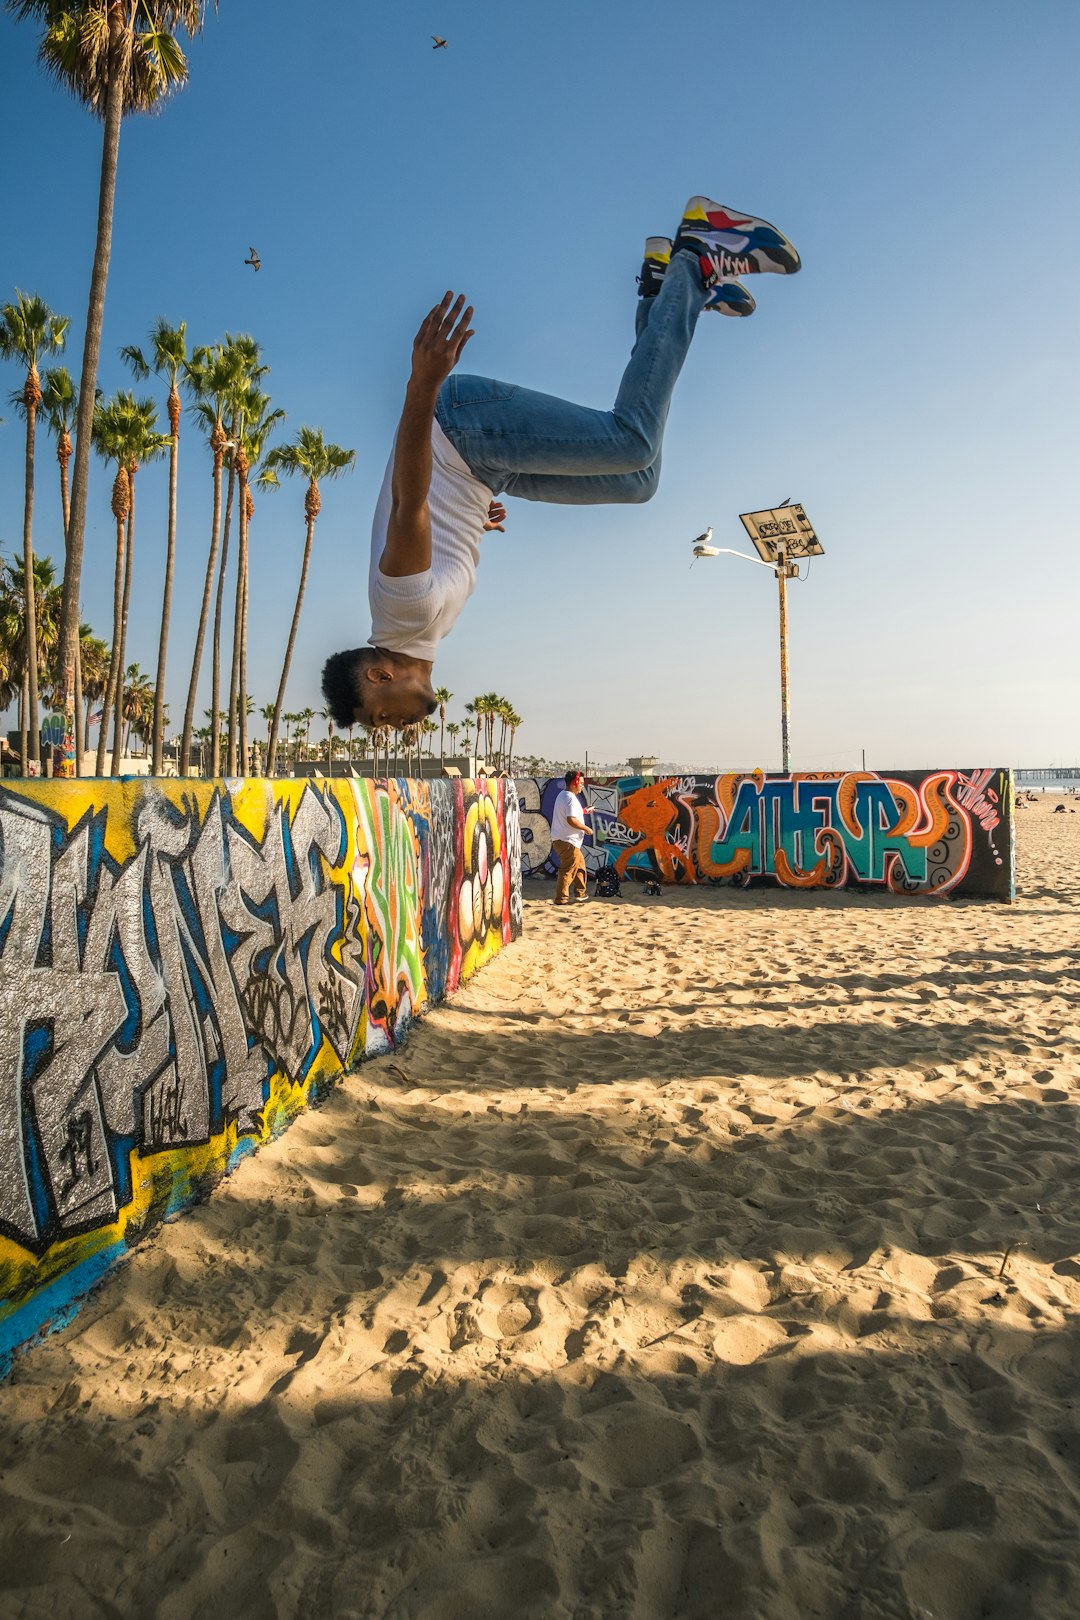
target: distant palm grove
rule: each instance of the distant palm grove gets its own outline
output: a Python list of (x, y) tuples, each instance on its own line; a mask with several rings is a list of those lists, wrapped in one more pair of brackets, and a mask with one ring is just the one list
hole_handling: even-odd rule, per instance
[[(39, 62), (101, 121), (103, 141), (97, 228), (78, 381), (63, 363), (73, 323), (36, 293), (15, 288), (0, 308), (0, 357), (14, 382), (9, 401), (26, 431), (22, 545), (0, 556), (0, 710), (18, 704), (19, 770), (39, 775), (46, 751), (57, 775), (115, 774), (136, 742), (153, 773), (270, 774), (320, 762), (343, 769), (370, 759), (370, 770), (422, 769), (422, 756), (481, 755), (490, 769), (509, 768), (520, 718), (509, 701), (492, 692), (466, 702), (464, 721), (447, 720), (450, 691), (440, 688), (438, 717), (394, 735), (384, 727), (337, 735), (325, 710), (325, 735), (312, 741), (313, 708), (290, 712), (285, 705), (324, 486), (353, 469), (357, 452), (326, 440), (320, 428), (306, 426), (277, 444), (285, 415), (265, 390), (269, 367), (254, 336), (225, 333), (212, 342), (190, 342), (185, 322), (158, 321), (145, 339), (120, 350), (135, 386), (103, 398), (97, 384), (111, 243), (113, 206), (122, 124), (129, 114), (148, 111), (187, 82), (187, 63), (177, 36), (200, 30), (208, 7), (202, 0), (4, 0), (5, 8), (39, 28)], [(276, 692), (258, 708), (247, 675), (250, 538), (259, 500), (285, 477), (301, 481), (304, 519), (293, 611)], [(213, 475), (212, 518), (195, 556), (193, 536), (185, 530), (182, 579), (194, 582), (201, 601), (194, 647), (186, 650), (184, 715), (170, 718), (164, 700), (180, 515), (180, 452), (195, 428), (195, 454), (185, 448), (184, 462)], [(108, 637), (81, 620), (79, 606), (87, 515), (92, 500), (111, 511), (113, 603)], [(129, 655), (129, 618), (138, 537), (138, 566), (161, 579), (161, 615), (154, 670), (145, 674)], [(168, 462), (168, 513), (136, 518), (138, 471), (156, 459)], [(34, 503), (51, 503), (62, 524), (64, 559), (34, 554)], [(196, 714), (198, 685), (209, 670), (211, 707)], [(54, 472), (41, 484), (47, 445), (55, 454)]]

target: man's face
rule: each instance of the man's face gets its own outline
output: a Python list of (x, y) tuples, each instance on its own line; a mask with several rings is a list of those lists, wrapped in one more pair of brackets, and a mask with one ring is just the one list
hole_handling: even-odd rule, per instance
[(376, 692), (364, 710), (356, 710), (356, 721), (363, 726), (392, 726), (398, 729), (403, 726), (414, 726), (431, 714), (435, 714), (439, 705), (413, 693), (401, 692), (390, 687), (386, 692)]
[(364, 705), (356, 710), (358, 723), (370, 726), (388, 726), (396, 728), (418, 723), (434, 712), (438, 705), (427, 683), (396, 680), (392, 682), (370, 682), (366, 685)]
[(571, 789), (574, 793), (580, 793), (584, 786), (584, 776), (579, 772), (572, 780), (570, 785)]

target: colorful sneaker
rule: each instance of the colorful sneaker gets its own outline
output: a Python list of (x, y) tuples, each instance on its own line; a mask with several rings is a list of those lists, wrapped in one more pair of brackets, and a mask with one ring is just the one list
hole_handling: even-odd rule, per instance
[(728, 316), (743, 317), (751, 315), (757, 306), (751, 293), (734, 277), (720, 277), (712, 284), (704, 308), (705, 312), (716, 312)]
[(801, 262), (796, 249), (781, 232), (763, 220), (746, 215), (699, 195), (687, 202), (673, 245), (673, 251), (689, 248), (715, 256), (718, 274), (725, 277), (764, 272), (789, 274), (800, 270)]
[[(753, 296), (734, 277), (725, 277), (718, 274), (711, 254), (698, 254), (699, 261), (710, 294), (703, 309), (732, 316), (746, 316), (752, 314), (756, 306)], [(645, 255), (641, 274), (638, 278), (639, 296), (646, 298), (655, 297), (659, 291), (669, 264), (672, 246), (670, 239), (662, 237), (651, 237), (646, 240)]]
[(656, 296), (660, 289), (666, 269), (670, 261), (672, 246), (671, 240), (665, 237), (654, 236), (646, 238), (644, 257), (641, 274), (638, 276), (639, 296), (647, 298)]

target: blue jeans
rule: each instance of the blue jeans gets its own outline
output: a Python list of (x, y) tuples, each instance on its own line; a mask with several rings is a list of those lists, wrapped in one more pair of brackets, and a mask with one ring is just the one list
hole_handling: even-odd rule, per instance
[(440, 390), (435, 411), (440, 426), (476, 477), (494, 491), (536, 501), (561, 504), (635, 504), (650, 499), (658, 482), (662, 440), (671, 396), (707, 296), (696, 256), (686, 251), (674, 255), (657, 296), (638, 300), (637, 339), (611, 411), (601, 411), (488, 378), (452, 373)]

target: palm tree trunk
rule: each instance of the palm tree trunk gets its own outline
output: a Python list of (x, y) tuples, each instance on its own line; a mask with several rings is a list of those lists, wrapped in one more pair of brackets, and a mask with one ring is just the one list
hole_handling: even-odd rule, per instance
[[(220, 668), (221, 628), (225, 580), (228, 558), (228, 549), (236, 479), (235, 458), (231, 456), (215, 607), (212, 654), (212, 710), (214, 716), (211, 773), (215, 778), (220, 775), (221, 762), (220, 751), (220, 729), (217, 719), (220, 708)], [(230, 435), (235, 439), (237, 424), (234, 416)]]
[(133, 530), (135, 510), (134, 472), (129, 465), (130, 487), (130, 500), (127, 523), (127, 547), (125, 561), (123, 597), (119, 632), (120, 642), (117, 657), (117, 678), (111, 775), (119, 775), (123, 736), (124, 677), (126, 652), (126, 634), (129, 611), (133, 565)]
[[(182, 731), (179, 770), (180, 776), (185, 776), (189, 767), (197, 689), (209, 613), (209, 606), (217, 560), (221, 519), (222, 473), (220, 455), (216, 453), (214, 466), (212, 534), (204, 585), (202, 603)], [(200, 762), (203, 751), (200, 747)]]
[(156, 777), (162, 774), (164, 711), (164, 689), (175, 554), (178, 462), (178, 445), (180, 418), (180, 400), (174, 380), (171, 388), (168, 403), (172, 444), (170, 455), (168, 531), (161, 628), (160, 632), (154, 702), (151, 774)]
[[(38, 703), (38, 652), (36, 598), (33, 564), (32, 527), (34, 495), (34, 455), (36, 431), (36, 405), (30, 396), (32, 377), (35, 387), (37, 383), (36, 367), (28, 374), (26, 394), (26, 435), (23, 545), (28, 689), (28, 731), (29, 761), (40, 762), (40, 733)], [(24, 755), (24, 773), (26, 769), (26, 759)]]
[(104, 692), (102, 696), (102, 709), (99, 727), (95, 773), (97, 777), (103, 777), (105, 770), (105, 754), (109, 718), (114, 702), (120, 621), (122, 610), (122, 591), (126, 548), (125, 539), (125, 518), (116, 517), (116, 553), (114, 573), (113, 633), (110, 648), (110, 656)]
[(228, 776), (238, 775), (237, 754), (239, 732), (243, 723), (239, 712), (242, 701), (240, 672), (244, 591), (247, 554), (247, 486), (243, 446), (238, 446), (233, 458), (238, 467), (237, 509), (238, 515), (237, 577), (235, 591), (232, 659), (230, 681), (228, 743)]
[(19, 711), (20, 755), (22, 774), (27, 775), (27, 756), (28, 738), (27, 727), (28, 705), (28, 677), (25, 650), (23, 668), (20, 680)]
[(268, 762), (267, 775), (272, 774), (276, 750), (278, 716), (282, 713), (288, 677), (295, 645), (312, 549), (315, 519), (312, 515), (308, 520), (300, 581), (278, 691), (268, 750)]
[(245, 522), (244, 549), (243, 593), (241, 623), (239, 683), (239, 733), (240, 775), (245, 776), (249, 773), (247, 722), (248, 695), (247, 690), (247, 633), (248, 611), (248, 522)]
[[(82, 722), (83, 712), (81, 636), (76, 644), (74, 716), (75, 775), (81, 777), (85, 747)], [(62, 434), (58, 441), (57, 454), (59, 466), (66, 555), (70, 513), (69, 464), (72, 451), (70, 441), (66, 434)], [(63, 680), (61, 675), (59, 697), (62, 705), (64, 699)], [(66, 738), (64, 750), (66, 756)]]
[[(70, 513), (66, 538), (66, 562), (59, 629), (57, 662), (63, 689), (66, 738), (74, 733), (75, 671), (78, 654), (80, 613), (79, 607), (87, 502), (92, 425), (110, 254), (118, 156), (123, 109), (123, 50), (124, 16), (121, 0), (109, 0), (107, 15), (109, 35), (109, 80), (106, 100), (95, 249), (90, 288), (80, 384)], [(69, 757), (65, 740), (65, 755), (59, 774), (70, 777), (75, 769), (74, 751)]]

